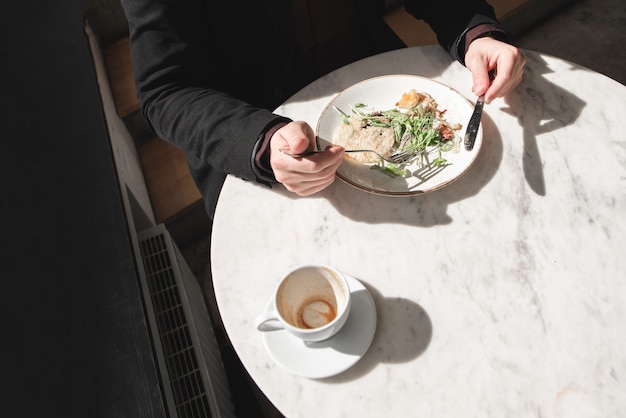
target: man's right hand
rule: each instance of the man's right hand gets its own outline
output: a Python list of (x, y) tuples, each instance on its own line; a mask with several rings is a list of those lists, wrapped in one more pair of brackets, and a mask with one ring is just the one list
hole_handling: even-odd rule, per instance
[(318, 192), (329, 186), (334, 181), (336, 171), (343, 159), (344, 149), (338, 146), (330, 146), (323, 152), (300, 158), (295, 158), (279, 152), (281, 148), (287, 150), (291, 153), (300, 154), (315, 148), (315, 136), (313, 130), (305, 121), (294, 121), (277, 130), (270, 140), (270, 163), (277, 181), (281, 183), (289, 190), (301, 196), (307, 196)]

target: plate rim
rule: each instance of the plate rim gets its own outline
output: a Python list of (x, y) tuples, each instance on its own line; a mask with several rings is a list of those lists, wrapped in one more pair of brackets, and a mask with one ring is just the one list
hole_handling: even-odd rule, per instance
[[(425, 194), (439, 190), (451, 184), (468, 172), (475, 163), (482, 147), (483, 139), (483, 124), (481, 120), (479, 125), (476, 143), (472, 151), (474, 151), (474, 156), (461, 172), (457, 176), (426, 190), (421, 189), (397, 191), (381, 190), (368, 187), (358, 183), (348, 178), (337, 169), (336, 176), (349, 185), (363, 191), (376, 195), (395, 197), (403, 197), (420, 195)], [(453, 87), (441, 81), (418, 75), (412, 74), (399, 73), (397, 74), (389, 74), (367, 78), (351, 85), (345, 88), (333, 96), (328, 102), (318, 117), (315, 132), (316, 148), (320, 150), (319, 136), (320, 126), (324, 116), (339, 97), (349, 91), (358, 87), (363, 84), (386, 78), (408, 78), (419, 79), (431, 83), (435, 83), (449, 90), (473, 108), (475, 104)]]

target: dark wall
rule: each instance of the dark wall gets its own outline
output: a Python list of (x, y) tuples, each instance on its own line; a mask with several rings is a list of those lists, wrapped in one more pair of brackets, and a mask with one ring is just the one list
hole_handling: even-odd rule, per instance
[(139, 291), (136, 270), (90, 53), (84, 29), (84, 20), (88, 2), (77, 0), (36, 0), (32, 1), (2, 1), (0, 7), (0, 216), (2, 228), (0, 269), (2, 326), (0, 352), (2, 417), (139, 417), (164, 416), (161, 393)]

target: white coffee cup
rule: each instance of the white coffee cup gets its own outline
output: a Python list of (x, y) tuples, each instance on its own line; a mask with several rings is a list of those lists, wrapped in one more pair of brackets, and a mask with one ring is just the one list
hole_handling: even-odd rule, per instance
[(271, 331), (279, 329), (283, 329), (304, 341), (323, 341), (335, 335), (344, 325), (349, 315), (350, 309), (350, 291), (348, 283), (344, 275), (333, 267), (310, 265), (301, 267), (287, 274), (279, 283), (274, 293), (271, 308), (257, 317), (256, 322), (257, 329), (261, 331)]

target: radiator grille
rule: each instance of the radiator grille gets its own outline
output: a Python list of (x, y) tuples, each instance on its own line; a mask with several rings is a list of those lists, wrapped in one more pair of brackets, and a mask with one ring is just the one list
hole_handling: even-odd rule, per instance
[(222, 361), (199, 285), (163, 226), (152, 227), (151, 233), (142, 233), (139, 242), (145, 272), (145, 276), (162, 353), (167, 372), (167, 378), (177, 415), (181, 418), (230, 417), (234, 414)]

